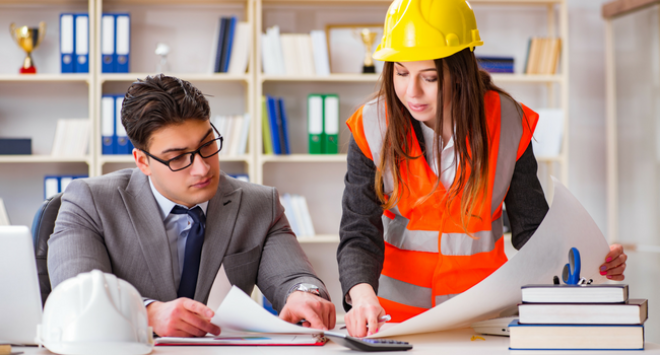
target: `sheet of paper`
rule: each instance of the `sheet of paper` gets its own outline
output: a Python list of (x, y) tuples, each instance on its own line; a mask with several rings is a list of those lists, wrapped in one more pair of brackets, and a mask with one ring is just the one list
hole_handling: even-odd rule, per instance
[(289, 323), (268, 312), (254, 301), (240, 289), (233, 285), (232, 288), (216, 311), (214, 316), (210, 322), (220, 327), (224, 331), (225, 329), (242, 332), (277, 333), (284, 334), (315, 334), (322, 333), (322, 330), (307, 328)]
[(275, 334), (245, 333), (231, 333), (231, 334), (216, 336), (209, 336), (197, 338), (165, 337), (155, 339), (155, 344), (157, 345), (248, 345), (252, 346), (257, 345), (319, 345), (323, 343), (319, 335), (307, 334)]
[(207, 302), (207, 306), (212, 309), (217, 309), (231, 289), (232, 286), (227, 276), (224, 268), (224, 264), (222, 264), (215, 278), (210, 291), (208, 300)]
[(432, 332), (467, 327), (473, 322), (497, 317), (508, 310), (515, 310), (516, 305), (521, 302), (521, 286), (528, 284), (551, 284), (554, 275), (561, 276), (564, 265), (568, 262), (569, 249), (574, 246), (579, 250), (581, 258), (581, 277), (592, 278), (596, 284), (608, 280), (599, 274), (599, 268), (609, 250), (607, 242), (595, 222), (575, 197), (557, 180), (553, 178), (555, 194), (552, 205), (544, 220), (530, 239), (514, 257), (487, 278), (467, 291), (419, 315), (399, 324), (387, 324), (371, 337), (388, 337), (400, 335)]

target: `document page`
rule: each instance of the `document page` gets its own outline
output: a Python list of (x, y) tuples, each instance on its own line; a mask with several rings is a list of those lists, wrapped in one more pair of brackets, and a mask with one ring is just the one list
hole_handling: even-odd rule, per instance
[(516, 305), (521, 302), (521, 286), (528, 284), (551, 284), (555, 275), (561, 277), (564, 265), (568, 263), (568, 254), (571, 247), (575, 247), (579, 250), (581, 258), (581, 277), (594, 280), (596, 284), (608, 280), (599, 274), (599, 268), (609, 250), (608, 243), (594, 221), (577, 199), (554, 177), (554, 196), (552, 205), (544, 220), (530, 239), (515, 256), (487, 278), (467, 291), (450, 299), (419, 315), (399, 324), (385, 324), (383, 328), (371, 337), (390, 337), (399, 335), (432, 332), (467, 327), (473, 322), (498, 317), (505, 311), (515, 309)]
[(322, 330), (307, 328), (289, 323), (270, 313), (254, 301), (240, 289), (234, 285), (216, 311), (214, 316), (210, 322), (220, 327), (222, 331), (229, 330), (241, 332), (275, 333), (286, 334), (318, 334), (323, 332)]

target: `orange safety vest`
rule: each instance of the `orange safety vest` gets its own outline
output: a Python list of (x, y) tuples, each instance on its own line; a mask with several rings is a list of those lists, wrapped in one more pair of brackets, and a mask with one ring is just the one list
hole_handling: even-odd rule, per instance
[[(403, 193), (396, 206), (383, 214), (385, 248), (384, 263), (377, 292), (381, 305), (395, 322), (400, 322), (419, 314), (467, 290), (487, 277), (508, 260), (504, 252), (503, 235), (502, 204), (509, 188), (516, 162), (522, 155), (530, 143), (538, 118), (537, 114), (523, 105), (524, 121), (512, 100), (493, 91), (488, 91), (484, 98), (489, 148), (489, 180), (483, 201), (489, 205), (477, 204), (473, 212), (480, 218), (469, 218), (466, 228), (477, 240), (466, 234), (460, 221), (460, 203), (462, 192), (446, 207), (447, 191), (441, 183), (429, 199), (418, 205), (415, 203), (430, 192), (438, 178), (428, 164), (422, 153), (418, 140), (412, 128), (412, 145), (410, 154), (421, 158), (408, 161), (409, 170), (401, 169), (402, 182), (399, 187)], [(355, 140), (363, 154), (377, 165), (379, 161), (387, 123), (384, 100), (375, 99), (361, 107), (347, 122)], [(384, 189), (386, 193), (393, 191), (393, 180), (389, 172), (384, 177)]]

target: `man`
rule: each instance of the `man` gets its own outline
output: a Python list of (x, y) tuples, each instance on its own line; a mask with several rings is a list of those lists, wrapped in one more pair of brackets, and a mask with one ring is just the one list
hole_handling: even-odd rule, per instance
[(215, 313), (205, 305), (215, 277), (223, 268), (230, 283), (249, 293), (256, 284), (286, 321), (295, 323), (304, 319), (306, 326), (330, 330), (335, 324), (335, 309), (321, 280), (317, 278), (289, 226), (275, 188), (237, 181), (221, 172), (217, 154), (222, 148), (222, 138), (209, 121), (210, 108), (202, 93), (188, 82), (163, 74), (133, 83), (126, 94), (122, 109), (122, 123), (135, 147), (133, 154), (137, 167), (90, 179), (74, 180), (64, 193), (54, 232), (49, 241), (48, 268), (53, 287), (77, 274), (95, 269), (114, 274), (134, 285), (145, 299), (150, 324), (159, 336), (202, 336), (208, 333), (219, 334), (221, 329), (209, 322)]

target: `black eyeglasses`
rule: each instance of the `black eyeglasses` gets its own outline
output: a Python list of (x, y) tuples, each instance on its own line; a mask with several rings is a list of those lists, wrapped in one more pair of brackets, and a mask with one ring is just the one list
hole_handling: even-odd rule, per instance
[(155, 160), (169, 167), (171, 171), (175, 172), (183, 170), (192, 165), (196, 154), (199, 154), (201, 158), (209, 158), (214, 156), (220, 152), (223, 146), (223, 138), (214, 126), (210, 124), (218, 137), (202, 145), (194, 151), (184, 153), (168, 160), (163, 160), (154, 156), (145, 150), (139, 149), (144, 153)]

